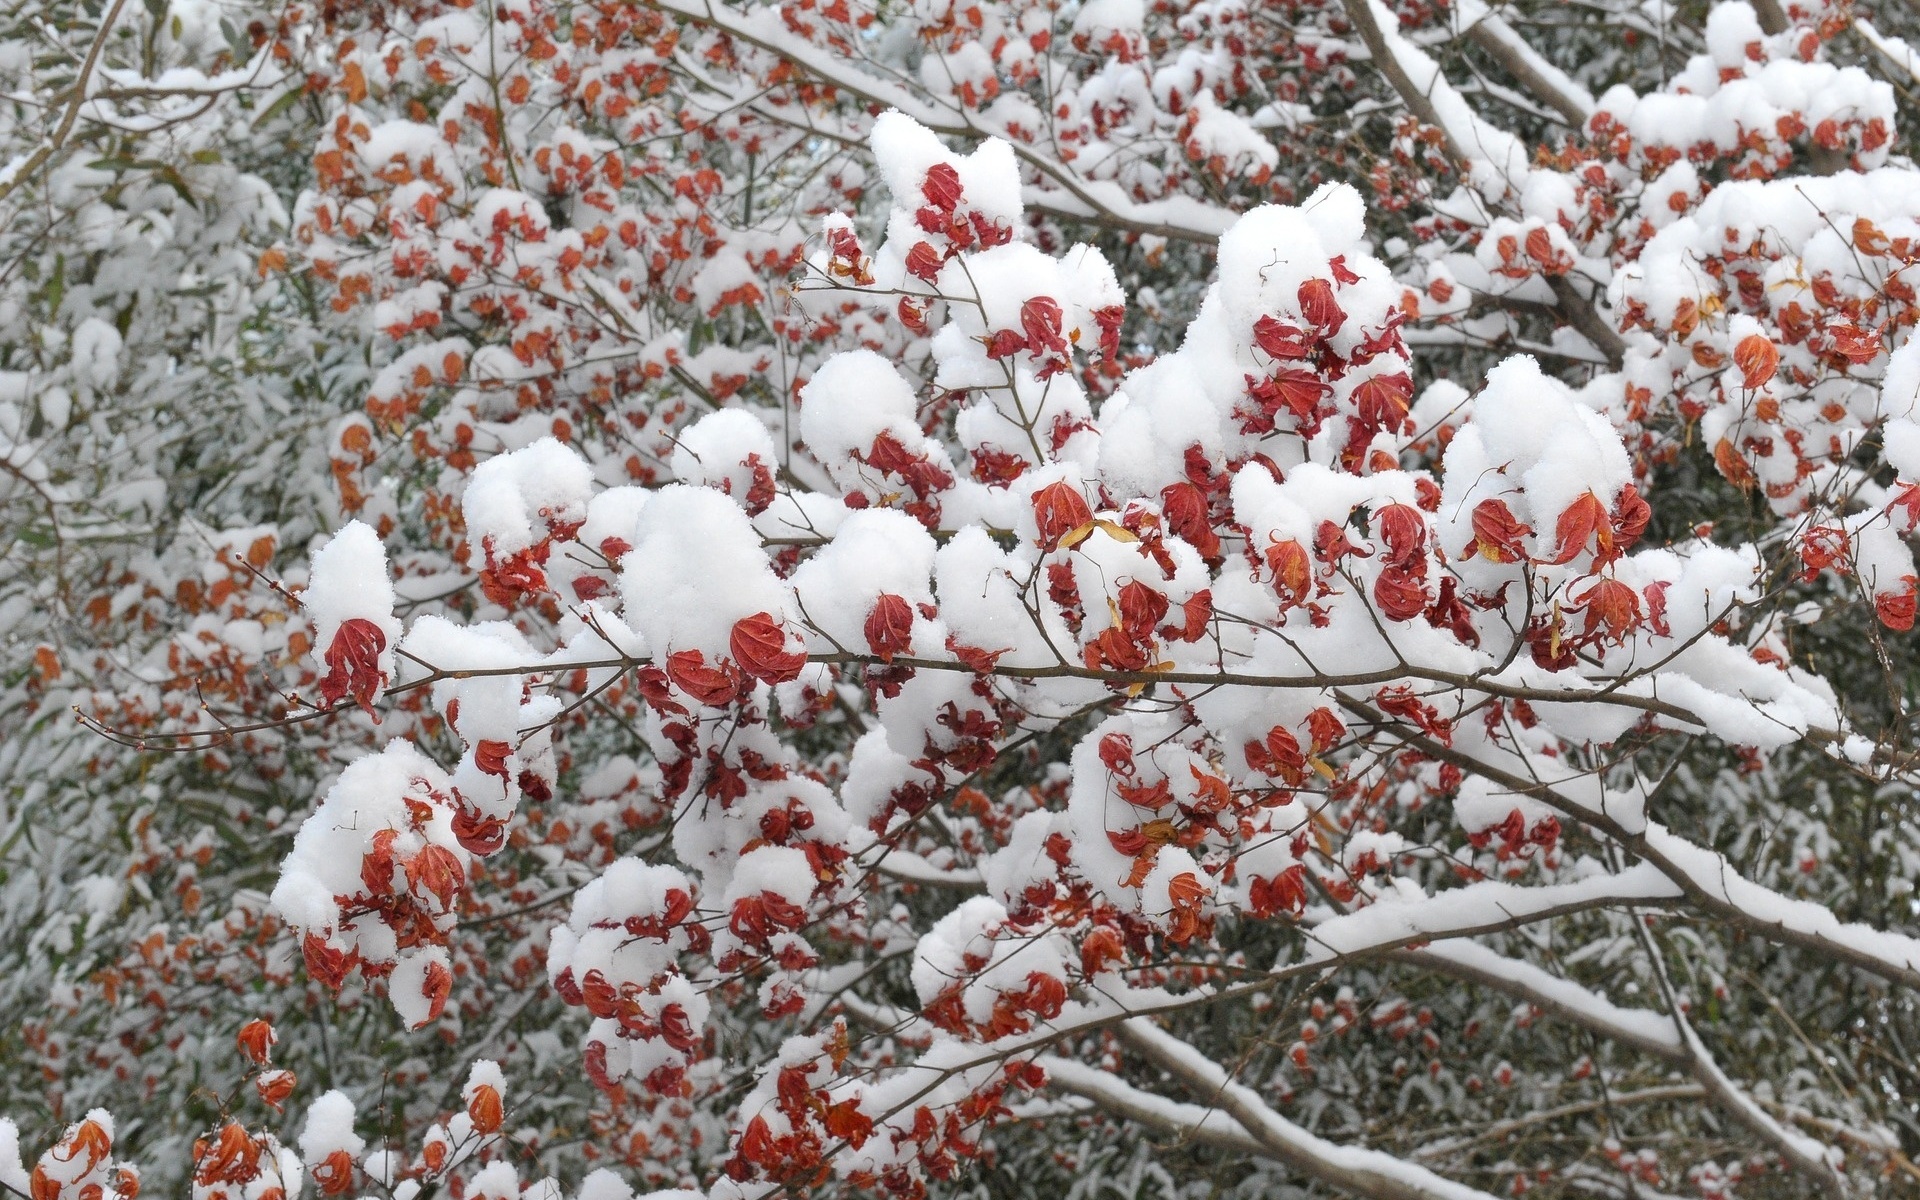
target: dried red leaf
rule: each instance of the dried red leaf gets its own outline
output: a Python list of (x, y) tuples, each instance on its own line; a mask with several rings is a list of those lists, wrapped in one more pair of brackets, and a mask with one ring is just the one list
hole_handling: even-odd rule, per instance
[(475, 1131), (483, 1135), (496, 1133), (504, 1122), (504, 1108), (502, 1099), (497, 1089), (488, 1084), (480, 1084), (474, 1088), (474, 1094), (468, 1099), (466, 1110)]
[(1531, 527), (1519, 521), (1505, 502), (1496, 498), (1479, 501), (1471, 515), (1475, 540), (1468, 553), (1477, 553), (1492, 562), (1507, 563), (1519, 561), (1527, 555), (1522, 540), (1533, 532)]
[(1874, 600), (1876, 613), (1882, 624), (1895, 631), (1906, 632), (1913, 628), (1916, 615), (1916, 575), (1906, 575), (1901, 578), (1905, 586), (1901, 591), (1876, 593)]
[(745, 689), (746, 679), (732, 665), (710, 666), (701, 651), (687, 650), (668, 655), (665, 672), (675, 685), (698, 703), (711, 707), (724, 707), (737, 700)]
[(871, 651), (884, 662), (891, 662), (895, 655), (908, 652), (911, 647), (911, 633), (914, 617), (911, 606), (905, 598), (892, 593), (881, 593), (865, 622), (864, 631)]
[(963, 186), (957, 171), (950, 163), (936, 163), (928, 169), (921, 186), (921, 190), (928, 203), (946, 213), (952, 213), (958, 205), (963, 195)]
[(451, 911), (465, 883), (464, 870), (453, 852), (444, 846), (429, 844), (402, 864), (410, 886), (413, 892), (432, 894), (439, 902), (442, 913)]
[(1305, 319), (1316, 328), (1324, 338), (1336, 335), (1346, 320), (1346, 314), (1338, 303), (1331, 282), (1323, 278), (1311, 278), (1302, 282), (1297, 289), (1297, 299)]
[(1265, 557), (1269, 570), (1274, 574), (1274, 586), (1283, 610), (1305, 603), (1311, 594), (1313, 582), (1313, 565), (1307, 551), (1297, 540), (1276, 541), (1267, 547)]
[(789, 649), (787, 631), (770, 613), (760, 612), (737, 621), (733, 627), (730, 638), (730, 649), (733, 660), (749, 675), (770, 685), (795, 679), (808, 661), (804, 649)]
[(421, 987), (422, 995), (429, 1000), (429, 1009), (422, 1020), (414, 1024), (413, 1028), (422, 1028), (441, 1016), (451, 992), (452, 976), (447, 967), (438, 962), (431, 962), (426, 967)]
[(1613, 546), (1612, 524), (1600, 499), (1590, 490), (1571, 503), (1559, 517), (1556, 524), (1558, 547), (1552, 563), (1559, 566), (1570, 562), (1587, 548), (1589, 542), (1597, 540), (1596, 561), (1603, 562), (1611, 559)]
[(1041, 550), (1052, 551), (1066, 535), (1092, 522), (1092, 511), (1080, 490), (1066, 480), (1058, 480), (1036, 491), (1031, 499), (1032, 508), (1038, 527)]
[(1256, 321), (1253, 331), (1255, 345), (1270, 356), (1277, 359), (1304, 359), (1312, 354), (1313, 339), (1307, 331), (1269, 316), (1262, 316)]
[(1583, 637), (1590, 639), (1601, 637), (1619, 644), (1640, 623), (1642, 616), (1640, 595), (1630, 585), (1610, 577), (1602, 577), (1579, 598), (1585, 613)]
[(1068, 345), (1063, 333), (1063, 311), (1057, 300), (1047, 296), (1035, 296), (1022, 303), (1020, 318), (1027, 344), (1037, 355), (1044, 352), (1067, 353)]
[(237, 1044), (244, 1055), (256, 1065), (264, 1065), (268, 1061), (270, 1048), (278, 1040), (271, 1024), (264, 1019), (255, 1019), (242, 1026), (236, 1037)]
[(1772, 342), (1763, 335), (1756, 333), (1747, 336), (1740, 341), (1734, 350), (1734, 362), (1743, 374), (1742, 386), (1749, 391), (1763, 387), (1775, 376), (1778, 365), (1778, 351)]
[(372, 699), (386, 682), (377, 662), (387, 646), (387, 636), (380, 626), (365, 618), (350, 618), (340, 624), (323, 658), (329, 669), (318, 685), (324, 704), (333, 705), (350, 695), (363, 710), (372, 715)]

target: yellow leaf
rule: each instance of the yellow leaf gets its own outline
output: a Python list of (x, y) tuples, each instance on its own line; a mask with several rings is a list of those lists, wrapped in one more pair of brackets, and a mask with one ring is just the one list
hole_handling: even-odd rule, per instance
[(1058, 546), (1062, 549), (1069, 549), (1077, 545), (1091, 535), (1098, 522), (1090, 521), (1063, 535)]

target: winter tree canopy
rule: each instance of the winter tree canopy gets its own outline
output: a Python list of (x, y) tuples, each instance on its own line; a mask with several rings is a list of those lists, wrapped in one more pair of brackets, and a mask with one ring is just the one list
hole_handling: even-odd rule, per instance
[(1920, 568), (1920, 26), (1912, 6), (1816, 0), (155, 0), (16, 0), (0, 18), (0, 1193), (31, 1199), (762, 1200), (814, 1197), (1797, 1199), (1920, 1195), (1920, 670), (1912, 646)]

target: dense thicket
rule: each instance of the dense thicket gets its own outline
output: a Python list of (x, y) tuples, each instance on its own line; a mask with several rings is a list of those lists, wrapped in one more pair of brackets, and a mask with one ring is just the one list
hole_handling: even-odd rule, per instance
[(0, 14), (0, 1113), (0, 1189), (42, 1200), (360, 1195), (467, 1200), (789, 1195), (1802, 1197), (1920, 1193), (1913, 628), (1920, 496), (1920, 203), (1912, 11), (1807, 3), (964, 0), (25, 1)]

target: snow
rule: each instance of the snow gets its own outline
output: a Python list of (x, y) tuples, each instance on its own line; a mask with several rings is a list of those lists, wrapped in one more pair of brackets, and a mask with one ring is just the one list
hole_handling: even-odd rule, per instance
[(299, 597), (314, 627), (314, 658), (323, 675), (330, 669), (325, 657), (343, 623), (357, 619), (371, 622), (385, 636), (384, 648), (377, 659), (380, 676), (391, 680), (395, 667), (394, 648), (400, 640), (401, 625), (394, 615), (395, 598), (386, 551), (374, 529), (357, 519), (346, 524), (314, 552), (308, 584)]
[(1670, 1015), (1650, 1010), (1623, 1008), (1611, 1002), (1606, 996), (1520, 959), (1507, 957), (1473, 941), (1454, 939), (1434, 942), (1421, 948), (1417, 954), (1451, 963), (1480, 976), (1503, 980), (1524, 991), (1536, 1004), (1566, 1013), (1584, 1025), (1610, 1030), (1610, 1035), (1642, 1044), (1681, 1050), (1683, 1044)]
[[(379, 910), (368, 910), (359, 899), (369, 893), (395, 896), (419, 916), (424, 927), (443, 937), (453, 926), (458, 895), (470, 866), (470, 857), (453, 832), (452, 780), (408, 741), (393, 740), (380, 752), (358, 759), (344, 770), (313, 813), (300, 827), (271, 896), (273, 909), (307, 940), (360, 963), (370, 973), (393, 969), (388, 996), (409, 1026), (427, 1020), (426, 977), (430, 966), (451, 972), (444, 946), (404, 950)], [(454, 877), (442, 884), (436, 876), (402, 869), (417, 860), (445, 865)], [(385, 862), (383, 872), (368, 864)]]
[(1681, 888), (1652, 865), (1643, 863), (1611, 875), (1603, 873), (1569, 883), (1522, 885), (1486, 879), (1429, 896), (1410, 880), (1398, 879), (1395, 887), (1365, 907), (1316, 924), (1306, 961), (1332, 961), (1375, 949), (1514, 926), (1553, 913), (1609, 905), (1675, 901), (1683, 895)]
[(711, 488), (673, 485), (656, 492), (641, 511), (635, 525), (635, 547), (621, 559), (621, 593), (627, 620), (659, 654), (698, 649), (710, 660), (728, 655), (733, 626), (743, 618), (765, 612), (794, 625), (790, 590), (775, 576), (749, 518), (731, 498)]
[(476, 467), (463, 495), (462, 507), (470, 542), (485, 555), (504, 557), (533, 546), (552, 531), (584, 522), (592, 484), (591, 468), (577, 452), (548, 436), (523, 448), (491, 458)]
[(869, 648), (865, 625), (881, 595), (902, 597), (914, 612), (916, 656), (939, 656), (945, 652), (936, 627), (919, 615), (919, 606), (933, 603), (931, 582), (937, 545), (919, 521), (891, 509), (871, 509), (851, 513), (833, 534), (832, 540), (801, 565), (791, 577), (794, 598), (809, 627), (821, 635), (811, 640), (817, 653), (837, 649), (863, 655)]
[(437, 1014), (429, 972), (436, 968), (451, 980), (452, 963), (446, 947), (432, 946), (421, 949), (400, 951), (396, 956), (388, 983), (388, 994), (396, 1012), (409, 1029), (423, 1028)]
[(739, 409), (725, 409), (701, 417), (678, 436), (670, 465), (676, 478), (684, 483), (715, 488), (745, 507), (756, 487), (767, 487), (770, 496), (772, 472), (782, 460), (779, 450), (765, 423), (749, 412)]
[(1759, 926), (1776, 928), (1801, 938), (1828, 943), (1857, 958), (1878, 963), (1894, 973), (1920, 974), (1920, 940), (1895, 932), (1841, 921), (1829, 908), (1813, 901), (1789, 897), (1743, 878), (1722, 855), (1679, 838), (1662, 825), (1650, 824), (1645, 835), (1650, 849), (1688, 885), (1732, 907)]
[(1333, 1143), (1293, 1123), (1265, 1104), (1254, 1090), (1236, 1080), (1227, 1069), (1190, 1046), (1175, 1039), (1144, 1018), (1133, 1018), (1125, 1023), (1126, 1037), (1160, 1058), (1175, 1064), (1181, 1074), (1232, 1104), (1235, 1115), (1243, 1112), (1253, 1119), (1246, 1127), (1256, 1139), (1280, 1152), (1326, 1169), (1359, 1174), (1366, 1181), (1353, 1186), (1386, 1193), (1387, 1188), (1426, 1200), (1487, 1200), (1487, 1193), (1459, 1184), (1384, 1152)]
[(504, 1098), (507, 1091), (503, 1070), (496, 1061), (488, 1059), (475, 1060), (470, 1069), (468, 1078), (462, 1089), (461, 1096), (463, 1105), (471, 1105), (475, 1096), (482, 1087), (492, 1088), (496, 1096)]
[(0, 1118), (0, 1185), (19, 1195), (30, 1195), (28, 1174), (22, 1163), (18, 1129), (13, 1120)]
[(308, 1106), (305, 1122), (298, 1140), (300, 1153), (310, 1169), (336, 1151), (343, 1150), (356, 1159), (364, 1150), (367, 1143), (353, 1131), (357, 1113), (354, 1104), (343, 1092), (336, 1089), (322, 1094)]

